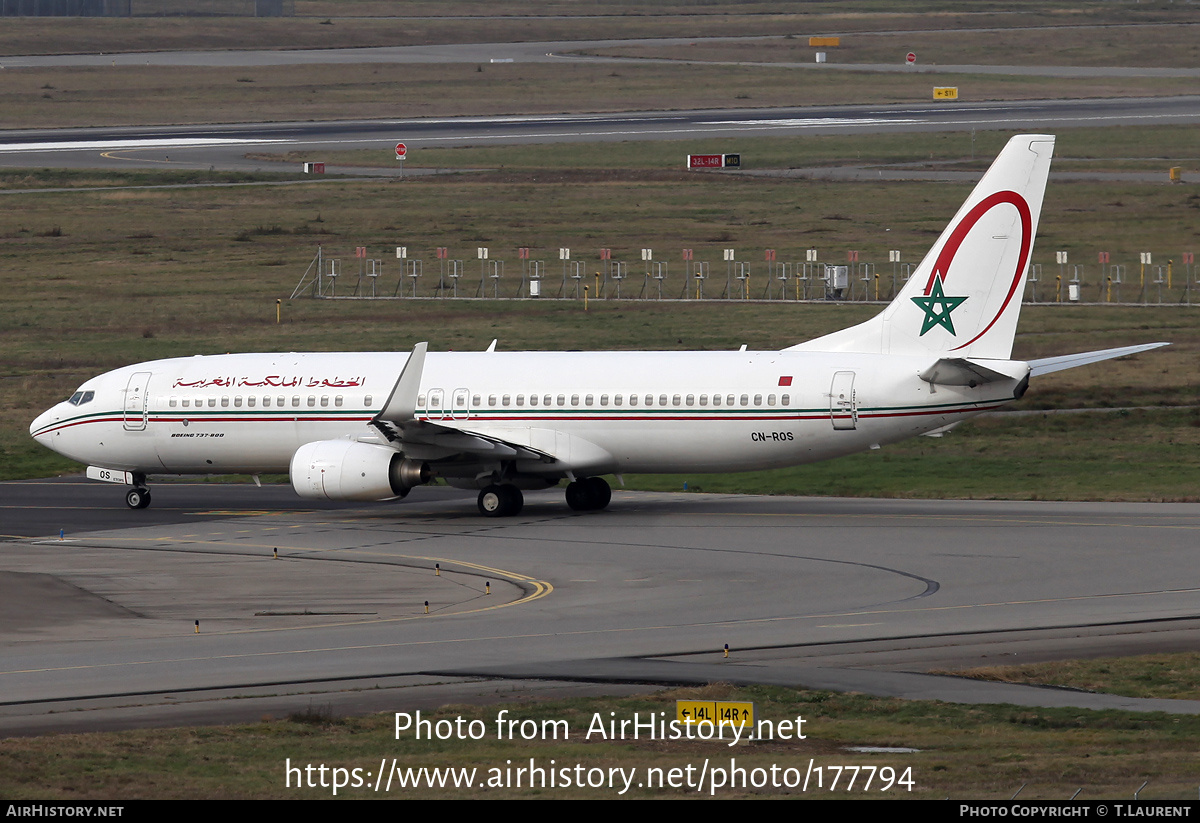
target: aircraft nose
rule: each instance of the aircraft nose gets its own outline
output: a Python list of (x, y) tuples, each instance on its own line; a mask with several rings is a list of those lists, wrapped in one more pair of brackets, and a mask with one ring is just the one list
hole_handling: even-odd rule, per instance
[(45, 445), (49, 435), (43, 431), (58, 420), (60, 416), (57, 412), (57, 406), (44, 412), (37, 417), (30, 425), (30, 433), (33, 438)]

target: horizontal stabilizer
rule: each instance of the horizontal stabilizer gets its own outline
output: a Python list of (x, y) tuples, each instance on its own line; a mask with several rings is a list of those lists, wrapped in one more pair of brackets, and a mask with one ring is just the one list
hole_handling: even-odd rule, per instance
[(1170, 345), (1166, 342), (1153, 343), (1073, 354), (1029, 361), (1032, 376), (1037, 376), (1116, 358), (1143, 352)]
[(1013, 380), (1018, 378), (997, 371), (965, 358), (942, 358), (920, 374), (920, 379), (933, 384), (952, 386), (968, 386), (973, 387), (984, 384), (1004, 380)]

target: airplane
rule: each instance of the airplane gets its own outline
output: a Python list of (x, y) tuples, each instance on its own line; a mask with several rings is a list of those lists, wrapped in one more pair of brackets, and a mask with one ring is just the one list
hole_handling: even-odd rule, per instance
[(454, 487), (478, 490), (477, 507), (485, 517), (512, 516), (522, 511), (524, 490), (549, 488), (566, 480), (565, 501), (576, 512), (605, 509), (612, 489), (603, 476), (630, 473), (733, 472), (792, 466), (873, 449), (918, 435), (938, 434), (975, 415), (1000, 408), (1024, 396), (1031, 377), (1158, 348), (1168, 343), (1151, 343), (1024, 362), (1010, 359), (1024, 287), (1054, 146), (1053, 135), (1022, 135), (1011, 138), (895, 299), (867, 322), (777, 351), (549, 352), (484, 352), (431, 352), (423, 341), (409, 352), (233, 354), (166, 359), (126, 366), (86, 381), (67, 399), (40, 415), (29, 429), (38, 443), (86, 465), (88, 478), (130, 486), (125, 503), (136, 510), (150, 505), (148, 475), (288, 472), (295, 491), (304, 499), (391, 501), (438, 477)]

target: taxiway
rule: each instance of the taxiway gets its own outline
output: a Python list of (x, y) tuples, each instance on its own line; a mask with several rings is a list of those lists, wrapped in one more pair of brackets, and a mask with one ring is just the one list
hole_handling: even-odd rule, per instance
[[(556, 491), (529, 495), (523, 515), (499, 521), (478, 518), (470, 498), (448, 489), (418, 489), (402, 504), (314, 508), (291, 497), (288, 487), (157, 485), (154, 509), (123, 511), (113, 487), (33, 482), (5, 484), (7, 539), (0, 554), (5, 607), (0, 665), (0, 727), (17, 732), (57, 727), (68, 707), (72, 723), (115, 723), (114, 717), (227, 719), (234, 713), (321, 700), (345, 708), (401, 708), (419, 695), (511, 691), (510, 683), (646, 683), (761, 682), (951, 700), (1200, 712), (1200, 703), (1149, 701), (964, 681), (925, 674), (931, 670), (1086, 655), (1170, 650), (1193, 647), (1200, 622), (1200, 582), (1187, 574), (1200, 522), (1200, 505), (858, 500), (617, 492), (609, 511), (581, 515), (566, 509)], [(56, 515), (65, 534), (43, 529)], [(37, 502), (54, 494), (50, 514)]]

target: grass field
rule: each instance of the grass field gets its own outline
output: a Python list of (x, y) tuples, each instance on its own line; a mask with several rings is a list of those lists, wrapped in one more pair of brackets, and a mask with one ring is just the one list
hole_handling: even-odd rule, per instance
[(151, 67), (71, 68), (13, 68), (4, 71), (5, 84), (0, 88), (0, 128), (285, 121), (652, 110), (742, 108), (860, 103), (928, 103), (934, 85), (958, 85), (963, 101), (1175, 95), (1194, 93), (1195, 78), (1058, 78), (941, 74), (935, 76), (828, 71), (812, 77), (802, 69), (635, 62), (631, 63), (489, 64), (483, 58), (479, 63), (439, 65), (403, 64), (362, 64), (236, 68)]
[(1200, 682), (1197, 678), (1197, 669), (1200, 664), (1200, 653), (1180, 653), (1136, 656), (1132, 658), (1103, 658), (1061, 661), (1023, 666), (996, 666), (971, 669), (955, 673), (974, 678), (1004, 682), (1049, 685), (1128, 696), (1167, 699), (1200, 700)]
[[(1021, 800), (1063, 800), (1081, 788), (1080, 801), (1129, 797), (1147, 779), (1141, 800), (1191, 798), (1200, 775), (1195, 749), (1200, 717), (1000, 706), (965, 706), (773, 688), (734, 689), (719, 685), (700, 690), (677, 690), (650, 697), (503, 704), (512, 720), (565, 721), (572, 735), (567, 742), (496, 741), (494, 731), (498, 707), (447, 706), (422, 716), (432, 720), (482, 720), (487, 736), (480, 741), (416, 741), (409, 732), (397, 737), (392, 714), (358, 718), (335, 718), (317, 708), (290, 718), (232, 727), (74, 735), (0, 741), (0, 794), (10, 801), (146, 798), (331, 798), (332, 789), (285, 788), (286, 762), (375, 771), (382, 761), (404, 768), (477, 768), (480, 783), (496, 768), (539, 766), (636, 769), (643, 779), (650, 769), (680, 769), (678, 788), (633, 787), (622, 796), (640, 798), (709, 797), (709, 787), (697, 794), (694, 777), (706, 761), (714, 768), (731, 768), (730, 757), (743, 769), (794, 769), (802, 779), (811, 761), (826, 770), (824, 790), (775, 788), (723, 788), (714, 793), (720, 798), (771, 797), (1005, 800), (1021, 789)], [(585, 739), (594, 718), (674, 717), (674, 699), (752, 699), (759, 719), (803, 720), (806, 739), (729, 745), (725, 742)], [(386, 795), (362, 788), (341, 790), (338, 797), (453, 798), (617, 798), (620, 790), (531, 788), (458, 789), (394, 789)], [(849, 772), (831, 789), (832, 766), (892, 767), (898, 777), (908, 769), (913, 784), (882, 791), (879, 772), (865, 791), (866, 770), (848, 791)], [(850, 751), (853, 746), (887, 746), (916, 751), (868, 754)], [(683, 784), (687, 767), (694, 769), (692, 787)]]
[[(662, 48), (630, 45), (604, 54), (697, 61), (690, 64), (636, 60), (621, 63), (489, 64), (486, 50), (463, 64), (346, 64), (240, 68), (120, 66), (79, 68), (6, 68), (0, 91), (0, 128), (549, 113), (559, 112), (928, 102), (933, 85), (957, 85), (962, 101), (1189, 94), (1195, 90), (1194, 77), (1055, 77), (893, 73), (867, 74), (826, 69), (818, 73), (769, 65), (783, 61), (813, 63), (808, 35), (847, 32), (846, 47), (832, 52), (831, 63), (901, 62), (905, 53), (916, 48), (922, 63), (995, 63), (1188, 67), (1197, 65), (1193, 10), (1171, 4), (1058, 3), (978, 4), (967, 14), (946, 3), (889, 4), (885, 2), (777, 4), (536, 3), (506, 4), (502, 16), (484, 4), (438, 4), (413, 0), (400, 3), (299, 4), (298, 17), (228, 20), (184, 17), (110, 19), (6, 18), (0, 33), (0, 55), (213, 49), (323, 48), (649, 37), (766, 36), (770, 40)], [(761, 66), (704, 65), (715, 60), (760, 62)]]
[[(671, 264), (666, 293), (682, 292), (682, 272), (673, 261), (682, 247), (713, 263), (710, 297), (724, 287), (720, 250), (731, 246), (752, 262), (774, 247), (780, 260), (797, 260), (812, 246), (828, 261), (857, 248), (864, 260), (884, 260), (890, 247), (916, 262), (964, 197), (966, 186), (934, 183), (800, 183), (777, 179), (688, 174), (666, 169), (686, 147), (660, 142), (564, 150), (557, 147), (430, 151), (433, 164), (497, 167), (488, 174), (314, 185), (186, 188), (230, 175), (11, 171), (0, 178), (15, 206), (0, 214), (0, 269), (8, 284), (0, 333), (7, 359), (0, 415), (0, 475), (12, 479), (73, 468), (28, 440), (28, 421), (94, 373), (144, 359), (221, 351), (405, 349), (426, 338), (434, 349), (482, 349), (496, 336), (505, 349), (778, 348), (860, 321), (878, 309), (871, 306), (771, 304), (724, 300), (677, 303), (594, 300), (585, 315), (577, 301), (286, 301), (321, 242), (329, 257), (346, 257), (360, 244), (385, 258), (392, 245), (407, 244), (411, 257), (426, 259), (421, 293), (432, 294), (438, 275), (432, 247), (446, 246), (465, 263), (464, 292), (473, 293), (480, 279), (475, 247), (489, 245), (492, 260), (506, 260), (505, 289), (514, 294), (521, 275), (515, 248), (528, 245), (545, 262), (552, 295), (562, 276), (556, 249), (568, 245), (592, 272), (601, 246), (628, 261), (647, 245)], [(940, 441), (924, 440), (833, 464), (768, 475), (635, 480), (655, 487), (799, 493), (1176, 500), (1200, 497), (1193, 464), (1175, 445), (1193, 443), (1197, 430), (1187, 412), (1154, 411), (1132, 420), (1116, 416), (997, 420), (962, 428)], [(1190, 406), (1197, 402), (1195, 359), (1200, 342), (1190, 308), (1031, 306), (1023, 314), (1015, 355), (1036, 357), (1138, 342), (1171, 341), (1172, 348), (1106, 366), (1061, 373), (1036, 382), (1022, 408)], [(1055, 249), (1083, 262), (1104, 248), (1133, 273), (1138, 250), (1152, 248), (1159, 260), (1195, 242), (1199, 199), (1188, 186), (1072, 182), (1049, 188), (1035, 258), (1052, 277)], [(969, 161), (970, 135), (740, 140), (745, 155), (773, 165), (830, 163), (851, 154), (857, 162)], [(1062, 154), (1102, 164), (1128, 159), (1187, 162), (1187, 129), (1087, 129), (1060, 135)], [(976, 167), (1001, 146), (1007, 135), (981, 132), (976, 138)], [(1019, 464), (1032, 439), (1044, 455), (1062, 455), (1033, 469)], [(1098, 266), (1085, 267), (1085, 299), (1100, 296)], [(763, 264), (751, 262), (752, 295), (766, 291)], [(978, 468), (971, 483), (948, 484), (935, 478), (963, 475), (967, 463)], [(392, 290), (400, 272), (386, 259), (382, 288)], [(176, 182), (180, 189), (103, 189), (105, 185), (162, 185)], [(622, 172), (593, 168), (596, 157), (625, 164)], [(640, 261), (629, 265), (633, 290), (645, 276)], [(1121, 472), (1096, 472), (1095, 466), (1119, 458)], [(276, 298), (285, 298), (283, 325), (274, 324)], [(1166, 299), (1176, 304), (1185, 296), (1179, 279)], [(344, 270), (343, 291), (354, 281), (352, 268)], [(890, 289), (890, 270), (882, 263), (883, 288)], [(1139, 292), (1127, 283), (1125, 300)]]
[(557, 0), (513, 0), (502, 5), (470, 1), (450, 4), (428, 0), (398, 0), (394, 2), (347, 0), (299, 1), (294, 18), (243, 18), (231, 26), (228, 19), (196, 17), (90, 18), (6, 18), (0, 37), (0, 55), (97, 53), (207, 49), (353, 48), (379, 46), (646, 37), (679, 37), (810, 34), (883, 30), (902, 31), (926, 29), (933, 23), (940, 29), (1087, 24), (1131, 25), (1178, 20), (1189, 12), (1163, 2), (1128, 5), (1094, 0), (1078, 3), (1025, 0), (1010, 3), (978, 2), (965, 12), (961, 4), (925, 0), (901, 4), (884, 0), (791, 3), (753, 2), (660, 3), (655, 0)]
[(844, 35), (839, 46), (819, 49), (809, 46), (806, 36), (767, 42), (715, 43), (688, 46), (650, 47), (634, 46), (588, 50), (592, 53), (617, 56), (669, 58), (674, 60), (770, 63), (779, 62), (813, 64), (815, 51), (825, 51), (829, 64), (903, 63), (909, 51), (917, 55), (918, 66), (959, 65), (1021, 65), (1111, 67), (1115, 66), (1177, 69), (1200, 67), (1200, 47), (1194, 35), (1200, 14), (1192, 13), (1191, 17), (1159, 25), (1150, 24), (1117, 26), (1078, 20), (1075, 28), (987, 27), (983, 30), (955, 31), (952, 27), (937, 31), (863, 32)]

